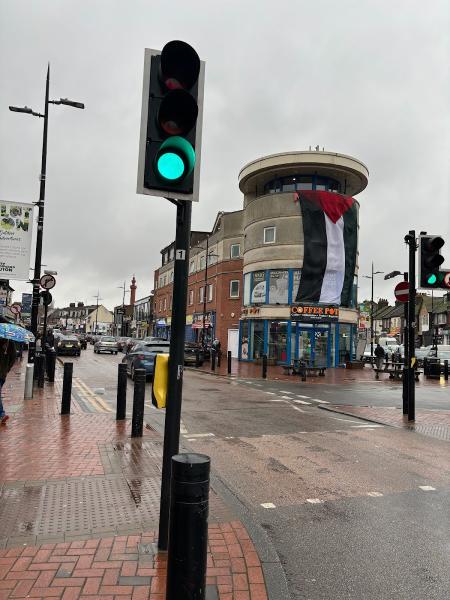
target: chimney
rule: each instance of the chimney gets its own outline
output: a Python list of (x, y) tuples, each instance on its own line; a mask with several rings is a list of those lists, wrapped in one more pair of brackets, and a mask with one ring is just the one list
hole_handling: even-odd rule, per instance
[(136, 289), (137, 289), (135, 276), (133, 274), (133, 276), (130, 287), (131, 292), (130, 293), (130, 305), (133, 306), (134, 306), (136, 298)]

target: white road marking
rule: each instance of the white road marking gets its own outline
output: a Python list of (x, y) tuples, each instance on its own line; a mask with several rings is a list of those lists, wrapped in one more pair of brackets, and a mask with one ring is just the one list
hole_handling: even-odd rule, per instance
[(320, 504), (324, 502), (323, 500), (316, 498), (310, 498), (305, 501), (312, 504)]
[(182, 420), (181, 419), (180, 426), (180, 433), (183, 434), (187, 434), (188, 432), (186, 427)]
[(375, 491), (371, 491), (373, 492), (367, 492), (367, 495), (371, 497), (382, 497), (383, 495), (382, 493)]
[(293, 399), (289, 396), (281, 396), (282, 399), (288, 400), (292, 400)]
[(335, 417), (331, 417), (332, 419), (345, 422), (348, 422), (360, 424), (360, 422), (355, 420), (340, 418)]
[(300, 408), (296, 406), (292, 406), (293, 409), (299, 412), (305, 413), (305, 411)]
[(301, 395), (297, 394), (297, 398), (310, 399), (310, 397), (305, 395)]
[(276, 398), (277, 399), (270, 398), (272, 399), (268, 399), (272, 402), (284, 402), (284, 400)]
[(224, 440), (225, 439), (234, 439), (234, 436), (225, 436)]
[(312, 398), (311, 400), (322, 404), (322, 403), (325, 404), (330, 404), (330, 402), (319, 399)]
[(295, 399), (294, 400), (295, 403), (299, 403), (305, 405), (311, 405), (311, 403), (303, 400)]
[(274, 392), (266, 391), (265, 393), (269, 395), (276, 395), (276, 392)]
[(426, 486), (419, 486), (420, 489), (424, 491), (434, 491), (437, 489), (435, 488), (434, 487), (425, 485)]
[(215, 434), (211, 433), (198, 433), (196, 434), (188, 434), (188, 437), (191, 438), (196, 438), (211, 437), (215, 437)]
[(383, 425), (373, 424), (368, 424), (366, 425), (352, 425), (349, 427), (354, 428), (366, 428), (364, 429), (371, 428), (381, 428), (385, 427)]
[(290, 391), (280, 390), (280, 393), (287, 394), (292, 394), (295, 392)]
[(267, 509), (276, 508), (275, 504), (268, 502), (270, 503), (261, 503), (261, 505), (262, 507)]

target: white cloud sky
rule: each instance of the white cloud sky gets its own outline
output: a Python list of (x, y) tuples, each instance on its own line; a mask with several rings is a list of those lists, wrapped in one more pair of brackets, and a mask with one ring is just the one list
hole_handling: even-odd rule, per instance
[[(0, 0), (0, 195), (2, 199), (28, 202), (38, 200), (43, 120), (7, 111), (10, 104), (43, 109), (47, 61), (51, 64), (51, 98), (67, 97), (86, 103), (85, 111), (59, 106), (50, 106), (43, 264), (59, 272), (54, 295), (57, 306), (76, 300), (92, 303), (98, 288), (107, 307), (121, 303), (120, 285), (136, 273), (139, 297), (147, 295), (153, 287), (153, 271), (160, 261), (159, 250), (174, 238), (175, 207), (162, 199), (135, 194), (144, 47), (160, 48), (170, 39), (182, 39), (193, 45), (206, 63), (206, 73), (200, 202), (193, 207), (193, 229), (210, 229), (219, 210), (241, 209), (242, 198), (237, 185), (238, 172), (245, 163), (268, 153), (307, 149), (311, 145), (355, 156), (366, 164), (370, 172), (369, 186), (360, 196), (360, 275), (369, 273), (372, 259), (378, 271), (407, 270), (407, 251), (402, 239), (410, 228), (444, 235), (446, 264), (450, 263), (449, 160), (450, 153), (449, 4), (443, 0), (424, 3), (417, 0), (316, 0), (191, 2), (94, 0), (87, 2), (60, 0), (36, 1)], [(376, 280), (375, 295), (392, 298), (393, 281)], [(360, 277), (360, 300), (370, 295), (370, 281)], [(18, 291), (29, 291), (31, 286), (12, 281)]]

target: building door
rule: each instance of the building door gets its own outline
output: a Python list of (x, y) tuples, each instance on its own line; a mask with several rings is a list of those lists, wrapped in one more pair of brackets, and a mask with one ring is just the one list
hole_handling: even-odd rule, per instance
[(297, 338), (295, 358), (299, 360), (305, 361), (307, 365), (312, 366), (313, 335), (313, 328), (305, 328), (298, 324), (297, 327)]
[(232, 352), (232, 358), (236, 358), (238, 357), (239, 335), (239, 330), (237, 329), (228, 329), (227, 350)]
[[(329, 325), (313, 325), (301, 323), (296, 323), (296, 333), (295, 354), (293, 353), (296, 359), (304, 360), (308, 366), (330, 366), (330, 345), (331, 339), (329, 333)], [(291, 329), (294, 331), (294, 324)]]
[(328, 361), (329, 353), (329, 329), (328, 324), (324, 326), (318, 326), (314, 327), (313, 361), (314, 366), (319, 367), (325, 366), (325, 367), (329, 366), (329, 359)]

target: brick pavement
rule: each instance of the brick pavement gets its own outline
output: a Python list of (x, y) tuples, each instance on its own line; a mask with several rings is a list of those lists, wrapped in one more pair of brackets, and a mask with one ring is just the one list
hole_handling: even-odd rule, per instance
[[(156, 528), (140, 529), (139, 522), (128, 523), (123, 535), (112, 535), (83, 529), (73, 514), (64, 513), (64, 506), (87, 505), (88, 521), (97, 510), (103, 519), (108, 516), (108, 504), (112, 510), (118, 510), (110, 497), (95, 498), (97, 505), (86, 491), (73, 498), (66, 496), (105, 482), (112, 484), (112, 495), (119, 484), (129, 492), (129, 505), (136, 513), (147, 505), (141, 496), (150, 495), (158, 488), (161, 440), (157, 432), (146, 428), (143, 439), (136, 443), (130, 439), (130, 423), (116, 423), (112, 415), (85, 413), (72, 398), (72, 415), (63, 417), (58, 414), (61, 392), (60, 381), (35, 392), (33, 400), (23, 400), (24, 362), (16, 365), (8, 377), (4, 390), (4, 405), (11, 418), (0, 430), (0, 600), (7, 598), (61, 598), (65, 600), (81, 598), (104, 599), (122, 598), (163, 600), (165, 596), (166, 554), (155, 552)], [(212, 491), (211, 514), (209, 525), (207, 587), (215, 591), (219, 600), (267, 600), (267, 591), (260, 559), (244, 526)], [(39, 520), (49, 540), (32, 536)], [(48, 502), (48, 489), (57, 489), (56, 506)], [(51, 529), (59, 509), (63, 530)], [(5, 537), (7, 531), (16, 529), (25, 537)], [(30, 514), (25, 520), (23, 513), (30, 507)], [(82, 529), (73, 530), (74, 524)]]

